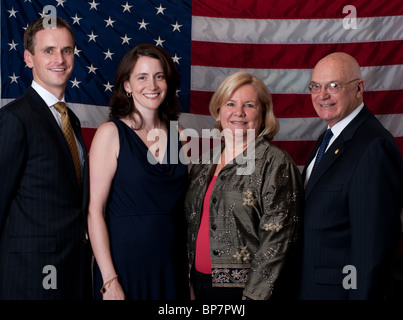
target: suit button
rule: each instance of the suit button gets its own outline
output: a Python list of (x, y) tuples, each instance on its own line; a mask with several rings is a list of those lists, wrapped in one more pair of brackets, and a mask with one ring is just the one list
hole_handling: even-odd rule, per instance
[(215, 224), (214, 223), (211, 227), (214, 232), (217, 228), (217, 225)]
[(212, 200), (212, 203), (215, 204), (217, 203), (217, 198), (214, 197)]
[(213, 250), (213, 254), (215, 255), (219, 255), (220, 251), (219, 253), (219, 250)]

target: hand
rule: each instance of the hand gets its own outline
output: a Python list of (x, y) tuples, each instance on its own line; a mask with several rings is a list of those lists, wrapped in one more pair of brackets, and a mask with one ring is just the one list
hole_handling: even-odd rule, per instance
[(109, 284), (111, 285), (107, 287), (105, 292), (103, 295), (103, 300), (126, 300), (126, 297), (122, 287), (119, 282), (118, 279), (116, 279)]

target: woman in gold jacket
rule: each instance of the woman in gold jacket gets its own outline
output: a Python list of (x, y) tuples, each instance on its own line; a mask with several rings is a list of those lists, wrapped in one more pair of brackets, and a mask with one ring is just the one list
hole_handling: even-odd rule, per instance
[(190, 183), (185, 202), (185, 208), (188, 224), (188, 253), (191, 270), (191, 289), (195, 299), (242, 299), (265, 300), (276, 297), (283, 298), (292, 298), (296, 272), (291, 272), (292, 267), (297, 267), (303, 206), (303, 184), (299, 170), (287, 153), (270, 143), (279, 129), (279, 124), (274, 115), (271, 95), (261, 80), (246, 72), (237, 72), (224, 80), (213, 96), (210, 105), (210, 112), (217, 121), (217, 127), (224, 142), (202, 156), (198, 164), (193, 165), (190, 174)]

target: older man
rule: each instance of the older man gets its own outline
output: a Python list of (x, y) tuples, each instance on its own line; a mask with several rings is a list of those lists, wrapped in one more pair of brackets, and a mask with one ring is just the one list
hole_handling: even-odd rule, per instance
[(339, 300), (362, 299), (383, 299), (391, 297), (393, 278), (393, 265), (401, 231), (400, 215), (402, 208), (403, 182), (403, 165), (401, 155), (392, 135), (386, 130), (370, 111), (363, 101), (364, 85), (358, 63), (352, 56), (339, 52), (328, 55), (320, 60), (315, 66), (309, 88), (311, 92), (313, 105), (319, 117), (328, 123), (328, 129), (319, 139), (304, 169), (305, 183), (305, 198), (304, 237), (301, 279), (299, 293), (299, 299), (334, 299)]

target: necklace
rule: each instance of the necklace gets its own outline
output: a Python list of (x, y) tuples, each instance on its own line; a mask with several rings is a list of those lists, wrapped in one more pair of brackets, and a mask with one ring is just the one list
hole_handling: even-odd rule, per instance
[(140, 129), (140, 131), (143, 131), (147, 136), (148, 134), (151, 130), (158, 129), (160, 129), (160, 126), (161, 122), (159, 118), (158, 125), (156, 126), (153, 127), (155, 128), (149, 129), (148, 130), (144, 128)]
[(148, 141), (148, 136), (149, 132), (155, 129), (160, 130), (161, 128), (161, 122), (159, 118), (158, 125), (156, 126), (154, 126), (154, 128), (148, 130), (144, 128), (140, 129), (136, 129), (132, 126), (130, 126), (132, 130), (138, 133), (143, 133), (140, 135), (143, 135), (143, 140), (149, 149), (155, 157), (158, 157), (159, 149), (160, 151), (159, 144), (159, 139), (154, 143), (150, 146), (148, 145), (149, 139)]

